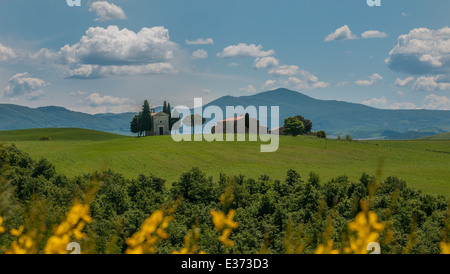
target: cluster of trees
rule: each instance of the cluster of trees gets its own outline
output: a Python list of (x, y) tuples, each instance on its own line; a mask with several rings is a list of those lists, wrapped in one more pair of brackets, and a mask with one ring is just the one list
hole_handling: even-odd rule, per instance
[[(151, 114), (151, 109), (147, 99), (145, 100), (142, 107), (142, 111), (139, 114), (135, 115), (130, 123), (130, 132), (138, 134), (138, 137), (145, 136), (146, 132), (153, 130), (153, 120)], [(163, 108), (162, 112), (169, 114), (169, 128), (171, 128), (174, 122), (171, 116), (171, 107), (169, 102), (164, 101)]]
[[(273, 178), (263, 175), (256, 179), (222, 174), (216, 179), (207, 176), (200, 170), (195, 168), (179, 176), (179, 180), (170, 185), (163, 179), (150, 175), (140, 175), (135, 179), (126, 179), (122, 175), (110, 170), (95, 176), (101, 183), (91, 204), (91, 214), (94, 221), (86, 226), (85, 230), (91, 242), (89, 253), (123, 253), (126, 247), (125, 240), (138, 230), (143, 221), (154, 211), (182, 196), (182, 201), (177, 208), (174, 219), (167, 229), (170, 237), (157, 248), (157, 253), (169, 253), (182, 247), (186, 232), (195, 224), (200, 230), (199, 249), (211, 254), (224, 253), (223, 247), (218, 240), (218, 235), (211, 220), (210, 209), (220, 209), (220, 196), (232, 182), (234, 200), (228, 207), (236, 210), (235, 220), (240, 223), (229, 238), (236, 242), (230, 251), (237, 253), (255, 253), (261, 251), (261, 246), (265, 245), (271, 253), (285, 253), (287, 236), (304, 243), (306, 253), (313, 252), (322, 241), (331, 217), (334, 224), (331, 236), (338, 248), (345, 240), (341, 236), (349, 221), (353, 219), (361, 209), (359, 201), (363, 199), (371, 200), (370, 207), (385, 222), (389, 232), (381, 235), (382, 253), (440, 253), (439, 245), (446, 222), (448, 206), (445, 197), (426, 194), (408, 187), (404, 181), (394, 175), (379, 183), (373, 176), (363, 174), (359, 181), (352, 181), (346, 176), (337, 177), (327, 182), (321, 182), (319, 175), (311, 173), (305, 178), (295, 170), (288, 170), (285, 178)], [(14, 146), (0, 146), (0, 215), (4, 218), (3, 226), (8, 229), (19, 227), (25, 223), (24, 216), (39, 216), (33, 219), (48, 233), (44, 237), (50, 236), (52, 226), (59, 223), (71, 205), (74, 194), (79, 200), (84, 198), (86, 189), (92, 181), (93, 174), (69, 178), (56, 172), (55, 167), (45, 159), (35, 161)], [(14, 237), (4, 232), (0, 237), (0, 248), (10, 245)], [(302, 238), (296, 239), (291, 233), (301, 226)]]
[(309, 120), (299, 115), (296, 115), (298, 116), (286, 118), (284, 121), (285, 134), (294, 136), (301, 135), (312, 135), (316, 136), (320, 138), (326, 138), (327, 134), (323, 131), (313, 132), (311, 132), (312, 128), (312, 122)]
[(343, 137), (340, 135), (337, 136), (337, 140), (342, 141), (353, 141), (353, 137), (350, 135), (348, 134), (344, 137)]

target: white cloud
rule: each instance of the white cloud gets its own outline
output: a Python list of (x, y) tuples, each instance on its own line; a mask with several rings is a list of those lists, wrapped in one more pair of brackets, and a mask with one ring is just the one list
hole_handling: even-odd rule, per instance
[(429, 94), (431, 95), (426, 96), (424, 100), (424, 103), (423, 108), (427, 109), (438, 110), (450, 110), (450, 100), (448, 97), (444, 96), (438, 96), (434, 94)]
[(267, 80), (262, 86), (263, 89), (273, 88), (274, 86), (277, 82), (276, 80)]
[(139, 111), (140, 107), (135, 101), (128, 98), (123, 98), (106, 95), (103, 96), (98, 93), (91, 93), (87, 95), (89, 93), (81, 92), (86, 96), (78, 102), (84, 106), (76, 108), (71, 108), (72, 110), (77, 111), (94, 114), (101, 113), (114, 113), (135, 112)]
[(174, 73), (173, 66), (167, 62), (172, 59), (174, 50), (178, 48), (178, 45), (170, 40), (169, 34), (168, 30), (163, 27), (143, 28), (137, 33), (126, 29), (120, 29), (116, 26), (108, 26), (107, 28), (97, 27), (93, 27), (89, 28), (79, 42), (73, 45), (66, 45), (57, 52), (46, 49), (42, 49), (37, 53), (30, 56), (31, 59), (40, 63), (51, 63), (67, 65), (69, 77), (77, 77), (90, 78), (101, 77), (111, 75), (130, 75), (134, 72), (138, 74), (151, 74)]
[(15, 53), (12, 49), (5, 46), (0, 43), (0, 61), (4, 61), (9, 60), (17, 57)]
[(327, 88), (329, 85), (329, 83), (320, 81), (316, 78), (313, 79), (316, 81), (312, 81), (310, 77), (309, 79), (304, 77), (301, 78), (293, 76), (291, 77), (290, 77), (286, 80), (280, 80), (280, 83), (286, 86), (288, 86), (298, 90), (310, 90), (318, 88)]
[(363, 101), (362, 104), (373, 107), (382, 107), (386, 105), (387, 104), (387, 100), (384, 95), (380, 98), (372, 98), (369, 100)]
[(217, 54), (218, 57), (226, 58), (243, 57), (264, 57), (269, 56), (275, 54), (274, 50), (263, 51), (261, 45), (255, 46), (257, 45), (253, 44), (248, 45), (244, 43), (240, 43), (236, 45), (231, 45), (225, 48), (224, 48), (222, 52)]
[(350, 83), (347, 81), (344, 81), (336, 83), (336, 87), (342, 87), (347, 85)]
[(244, 91), (250, 93), (255, 93), (257, 92), (256, 88), (252, 85), (248, 85), (248, 86), (244, 88), (240, 88), (241, 91)]
[(98, 93), (92, 93), (85, 98), (85, 102), (89, 104), (90, 106), (95, 107), (104, 105), (111, 106), (116, 106), (125, 104), (129, 104), (132, 100), (128, 98), (123, 98), (115, 97), (107, 95), (106, 96), (102, 96)]
[(391, 50), (387, 59), (386, 62), (391, 69), (398, 71), (414, 74), (445, 74), (450, 72), (450, 27), (445, 27), (437, 30), (432, 30), (425, 28), (417, 28), (412, 30), (407, 34), (399, 36), (397, 45)]
[(241, 64), (234, 62), (232, 62), (227, 65), (231, 67), (236, 67), (241, 66)]
[(378, 74), (379, 73), (375, 73), (368, 78), (370, 79), (363, 80), (359, 80), (355, 81), (355, 84), (359, 86), (369, 86), (373, 85), (379, 81), (379, 80), (383, 80), (383, 77)]
[(350, 40), (357, 39), (357, 37), (353, 34), (348, 26), (349, 25), (345, 25), (341, 27), (337, 29), (337, 30), (330, 34), (325, 38), (325, 42), (343, 40)]
[(19, 73), (15, 75), (9, 79), (9, 83), (6, 87), (4, 91), (4, 97), (8, 97), (11, 98), (21, 96), (26, 96), (28, 100), (34, 100), (38, 99), (46, 93), (42, 89), (50, 84), (43, 80), (38, 78), (31, 77), (26, 71), (25, 73)]
[(280, 65), (278, 59), (275, 58), (271, 56), (268, 57), (256, 58), (253, 66), (256, 69), (260, 69), (258, 70), (266, 69)]
[(202, 92), (206, 94), (210, 94), (211, 92), (211, 90), (207, 89), (203, 89)]
[(427, 91), (446, 90), (450, 90), (450, 83), (446, 81), (445, 77), (442, 75), (438, 75), (436, 76), (428, 76), (430, 77), (424, 76), (418, 77), (416, 81), (413, 86), (414, 90)]
[(204, 50), (202, 49), (201, 49), (194, 51), (192, 54), (192, 58), (195, 59), (206, 59), (208, 57), (208, 53)]
[(91, 12), (96, 12), (98, 17), (94, 20), (96, 21), (100, 21), (101, 22), (113, 20), (123, 20), (127, 19), (125, 13), (122, 8), (112, 3), (110, 3), (106, 1), (97, 1), (92, 3), (91, 4), (89, 10)]
[(299, 67), (295, 65), (280, 65), (269, 70), (268, 74), (279, 76), (293, 76), (299, 73)]
[(386, 38), (388, 36), (385, 32), (381, 32), (377, 30), (370, 30), (363, 32), (361, 35), (362, 38), (364, 39), (381, 38)]
[(92, 79), (101, 78), (107, 76), (128, 76), (149, 75), (172, 74), (177, 73), (173, 66), (169, 63), (156, 63), (154, 64), (141, 65), (123, 66), (111, 66), (89, 65), (81, 65), (67, 71), (66, 76), (67, 78), (82, 79)]
[(401, 96), (405, 96), (407, 94), (405, 92), (401, 90), (398, 90), (396, 91), (397, 95)]
[(402, 102), (398, 103), (394, 103), (389, 106), (390, 109), (417, 109), (417, 108), (415, 104), (410, 102)]
[(186, 45), (205, 45), (214, 44), (214, 40), (211, 38), (202, 39), (204, 38), (198, 38), (200, 39), (193, 40), (191, 41), (186, 39), (185, 41)]
[(362, 104), (373, 107), (377, 108), (390, 109), (396, 110), (401, 109), (417, 109), (417, 107), (414, 103), (410, 102), (398, 102), (390, 104), (388, 102), (384, 95), (382, 97), (378, 98), (372, 98), (368, 100), (362, 102)]
[(408, 77), (404, 79), (397, 78), (394, 82), (395, 87), (396, 86), (400, 86), (402, 87), (406, 86), (413, 81), (414, 81), (415, 77)]
[(116, 26), (108, 26), (106, 29), (101, 27), (93, 27), (89, 28), (79, 42), (71, 46), (67, 45), (60, 49), (59, 54), (63, 60), (68, 63), (79, 63), (105, 65), (137, 64), (141, 63), (154, 63), (164, 61), (173, 58), (173, 50), (176, 49), (176, 44), (170, 40), (168, 30), (163, 27), (143, 28), (137, 33), (126, 29), (121, 30)]
[(77, 90), (79, 91), (70, 92), (70, 95), (73, 96), (83, 96), (88, 94), (88, 92)]

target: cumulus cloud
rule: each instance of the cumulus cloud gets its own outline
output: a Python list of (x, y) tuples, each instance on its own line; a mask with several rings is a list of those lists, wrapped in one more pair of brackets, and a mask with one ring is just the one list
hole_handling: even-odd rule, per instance
[(293, 76), (299, 73), (299, 67), (295, 65), (280, 65), (269, 70), (269, 74), (277, 76)]
[(266, 80), (268, 81), (264, 81), (266, 82), (262, 85), (263, 89), (271, 88), (275, 87), (273, 86), (278, 82), (275, 80)]
[(325, 42), (333, 41), (346, 40), (350, 40), (357, 39), (357, 37), (353, 34), (348, 26), (349, 25), (345, 25), (339, 28), (335, 31), (330, 34), (325, 38)]
[(234, 62), (232, 62), (227, 65), (231, 67), (236, 67), (241, 66), (241, 64)]
[(224, 48), (222, 52), (217, 54), (218, 57), (226, 58), (245, 57), (263, 57), (270, 56), (276, 53), (275, 52), (275, 51), (271, 49), (267, 51), (263, 51), (261, 45), (255, 46), (257, 45), (253, 44), (248, 45), (244, 43), (240, 43), (236, 45), (231, 45), (225, 48)]
[(385, 32), (381, 32), (377, 30), (370, 30), (363, 32), (361, 35), (362, 38), (364, 39), (381, 38), (386, 38), (388, 36)]
[(28, 100), (36, 100), (42, 97), (46, 93), (42, 89), (50, 84), (41, 79), (32, 77), (26, 72), (24, 73), (19, 73), (10, 78), (8, 85), (4, 90), (4, 97), (12, 98), (20, 96), (26, 96)]
[(83, 96), (88, 94), (88, 92), (77, 90), (79, 91), (70, 92), (70, 95), (73, 96)]
[(342, 87), (347, 85), (350, 83), (347, 81), (344, 81), (336, 83), (336, 87)]
[(202, 39), (204, 38), (199, 38), (195, 40), (185, 40), (186, 45), (205, 45), (214, 44), (214, 40), (211, 38)]
[(373, 107), (382, 107), (386, 105), (387, 104), (387, 100), (384, 95), (380, 98), (372, 98), (368, 100), (362, 102), (362, 104)]
[(379, 80), (383, 80), (383, 77), (378, 74), (379, 73), (375, 73), (368, 78), (370, 79), (359, 80), (355, 81), (355, 84), (359, 86), (369, 86), (373, 85), (379, 81)]
[(294, 76), (289, 77), (286, 81), (286, 79), (279, 80), (281, 81), (279, 82), (285, 86), (291, 87), (298, 90), (310, 90), (320, 88), (327, 88), (329, 85), (329, 83), (321, 81), (319, 81), (317, 77), (305, 71), (305, 73), (300, 73), (300, 77)]
[(397, 103), (394, 103), (389, 106), (390, 109), (417, 109), (416, 105), (414, 103), (408, 102), (401, 102)]
[(208, 57), (208, 53), (204, 50), (202, 49), (201, 49), (194, 51), (192, 54), (192, 58), (195, 59), (206, 59)]
[(435, 76), (428, 76), (430, 77), (424, 76), (418, 77), (413, 86), (414, 90), (425, 91), (447, 90), (450, 90), (450, 84), (444, 75), (439, 75)]
[(397, 86), (403, 87), (408, 85), (410, 83), (415, 80), (415, 77), (408, 77), (404, 79), (398, 78), (394, 81), (394, 85)]
[(93, 107), (102, 106), (116, 106), (125, 104), (129, 104), (132, 100), (128, 98), (120, 98), (107, 95), (106, 96), (102, 96), (98, 93), (92, 93), (85, 98), (85, 100), (89, 105)]
[(248, 93), (255, 93), (257, 92), (256, 88), (252, 85), (248, 85), (248, 86), (244, 88), (240, 88), (241, 91), (244, 91)]
[(260, 70), (267, 69), (279, 65), (279, 60), (271, 56), (268, 57), (264, 57), (258, 58), (255, 59), (253, 67)]
[(423, 108), (435, 110), (450, 110), (450, 100), (448, 97), (444, 96), (438, 96), (434, 94), (429, 94), (431, 95), (426, 96), (424, 100), (424, 103)]
[(98, 17), (94, 20), (96, 21), (100, 21), (101, 22), (113, 20), (123, 20), (127, 19), (126, 15), (122, 8), (112, 3), (110, 3), (106, 1), (97, 1), (92, 3), (91, 4), (89, 10), (91, 12), (96, 12)]
[(69, 69), (66, 73), (66, 78), (79, 79), (92, 79), (101, 78), (107, 76), (128, 76), (149, 75), (172, 74), (177, 73), (172, 64), (168, 63), (156, 63), (154, 64), (141, 65), (123, 66), (111, 66), (89, 65), (80, 65), (75, 68)]
[(0, 61), (4, 61), (12, 59), (16, 57), (16, 55), (14, 51), (12, 49), (5, 46), (0, 43)]
[(173, 58), (173, 51), (178, 48), (177, 44), (171, 41), (168, 30), (163, 27), (143, 28), (137, 33), (127, 29), (120, 29), (116, 26), (108, 26), (107, 28), (97, 27), (92, 27), (87, 30), (85, 35), (75, 45), (66, 45), (57, 52), (46, 49), (42, 49), (37, 53), (30, 56), (31, 60), (43, 63), (55, 63), (69, 66), (69, 76), (91, 75), (96, 77), (86, 77), (89, 78), (101, 77), (109, 75), (120, 75), (121, 71), (125, 75), (132, 75), (133, 71), (139, 74), (159, 74), (167, 72), (170, 73), (174, 72), (172, 65), (167, 62)]
[(425, 28), (417, 28), (412, 30), (407, 34), (399, 36), (397, 45), (391, 50), (386, 61), (387, 64), (391, 69), (412, 74), (445, 74), (450, 72), (450, 27), (446, 27), (436, 30), (432, 30)]
[(129, 98), (124, 98), (116, 97), (108, 95), (100, 95), (99, 93), (75, 92), (78, 96), (85, 96), (78, 101), (84, 106), (81, 107), (72, 109), (72, 110), (79, 111), (92, 114), (101, 113), (116, 113), (131, 112), (135, 112), (139, 111), (139, 105), (133, 100)]

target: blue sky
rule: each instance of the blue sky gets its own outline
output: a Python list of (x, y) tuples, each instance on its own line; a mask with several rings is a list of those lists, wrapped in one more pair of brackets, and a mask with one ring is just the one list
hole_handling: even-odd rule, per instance
[(381, 7), (369, 7), (365, 0), (244, 0), (163, 0), (81, 1), (81, 7), (69, 7), (65, 0), (0, 0), (0, 103), (10, 103), (34, 107), (56, 105), (88, 113), (134, 111), (147, 99), (157, 106), (167, 99), (173, 106), (178, 104), (192, 106), (194, 97), (202, 97), (205, 103), (225, 95), (250, 95), (280, 87), (286, 87), (319, 99), (340, 100), (364, 104), (380, 108), (401, 109), (421, 108), (450, 110), (450, 34), (449, 23), (450, 0), (423, 1), (415, 0), (381, 0)]

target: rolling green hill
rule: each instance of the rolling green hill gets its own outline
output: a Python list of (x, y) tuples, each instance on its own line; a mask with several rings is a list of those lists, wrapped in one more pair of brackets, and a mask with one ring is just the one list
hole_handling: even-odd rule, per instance
[[(382, 177), (396, 175), (406, 180), (408, 184), (429, 193), (439, 193), (450, 197), (450, 170), (447, 165), (450, 161), (450, 141), (432, 141), (422, 140), (400, 141), (361, 141), (349, 142), (308, 137), (300, 137), (280, 136), (280, 147), (276, 153), (260, 153), (260, 142), (174, 142), (170, 136), (164, 136), (140, 138), (119, 136), (106, 133), (73, 129), (50, 129), (21, 131), (0, 132), (0, 140), (15, 144), (34, 158), (44, 157), (55, 164), (58, 171), (70, 176), (75, 176), (83, 173), (110, 168), (121, 173), (128, 178), (135, 178), (139, 174), (154, 174), (171, 182), (176, 181), (181, 173), (193, 167), (198, 167), (209, 175), (216, 178), (222, 173), (229, 175), (242, 175), (255, 178), (265, 173), (275, 179), (283, 180), (288, 169), (295, 169), (305, 177), (312, 171), (318, 173), (324, 181), (342, 175), (347, 175), (352, 180), (357, 180), (363, 172), (375, 175), (381, 161)], [(52, 136), (52, 141), (36, 141), (40, 135)]]
[(22, 130), (0, 131), (0, 141), (12, 142), (19, 141), (38, 141), (40, 137), (46, 136), (51, 138), (51, 140), (68, 141), (102, 141), (121, 138), (127, 138), (127, 136), (119, 135), (100, 131), (84, 129), (70, 128), (52, 128), (50, 129), (30, 129)]
[(450, 140), (450, 132), (446, 132), (448, 133), (444, 133), (431, 136), (428, 136), (420, 138), (420, 140)]

